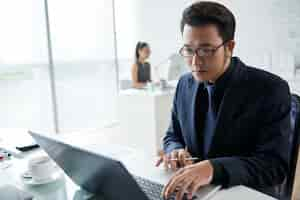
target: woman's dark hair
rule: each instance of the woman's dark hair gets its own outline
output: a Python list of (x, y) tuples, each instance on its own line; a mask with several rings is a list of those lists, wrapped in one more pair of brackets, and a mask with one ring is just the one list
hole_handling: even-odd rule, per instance
[(192, 5), (185, 9), (182, 16), (180, 28), (182, 34), (185, 24), (192, 26), (202, 26), (212, 24), (216, 26), (220, 36), (223, 40), (223, 42), (235, 39), (234, 38), (235, 30), (236, 23), (235, 18), (231, 11), (221, 4), (214, 2), (204, 1), (200, 1), (202, 2), (197, 2), (192, 4)]
[(139, 59), (139, 50), (143, 49), (141, 48), (149, 47), (148, 43), (144, 42), (138, 42), (135, 49), (135, 62), (137, 63)]

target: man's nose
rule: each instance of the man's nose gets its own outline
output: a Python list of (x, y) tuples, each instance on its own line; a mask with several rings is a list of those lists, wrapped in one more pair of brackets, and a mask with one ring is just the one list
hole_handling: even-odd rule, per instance
[(200, 57), (196, 54), (194, 54), (192, 58), (192, 66), (202, 66), (203, 64), (203, 58)]

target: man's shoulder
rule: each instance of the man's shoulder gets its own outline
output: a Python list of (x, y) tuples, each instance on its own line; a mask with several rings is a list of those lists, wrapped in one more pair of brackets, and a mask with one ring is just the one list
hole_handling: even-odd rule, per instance
[(257, 79), (261, 81), (265, 81), (268, 82), (272, 81), (277, 82), (285, 82), (281, 77), (277, 75), (259, 68), (251, 66), (246, 66), (245, 68), (249, 78), (253, 79)]
[(192, 79), (193, 77), (192, 78), (192, 73), (190, 72), (186, 72), (188, 73), (184, 73), (184, 74), (180, 76), (179, 81), (184, 82), (186, 82)]
[(194, 80), (191, 72), (187, 72), (189, 73), (186, 73), (180, 76), (178, 83), (178, 86), (182, 87), (187, 86), (193, 83)]
[(241, 85), (247, 88), (251, 88), (262, 91), (269, 91), (285, 89), (289, 89), (287, 81), (284, 80), (280, 77), (279, 76), (256, 67), (244, 65), (243, 69), (244, 73), (243, 72), (244, 76), (241, 80), (242, 84)]

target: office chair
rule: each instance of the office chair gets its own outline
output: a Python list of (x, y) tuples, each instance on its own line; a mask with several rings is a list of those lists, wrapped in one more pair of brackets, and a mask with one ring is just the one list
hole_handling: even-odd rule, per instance
[(281, 187), (280, 190), (280, 199), (283, 200), (290, 200), (292, 196), (293, 189), (297, 162), (298, 158), (299, 145), (300, 141), (300, 98), (297, 94), (292, 94), (291, 97), (291, 113), (290, 111), (291, 119), (291, 133), (289, 136), (289, 146), (290, 148), (288, 154), (289, 152), (289, 170), (285, 181)]

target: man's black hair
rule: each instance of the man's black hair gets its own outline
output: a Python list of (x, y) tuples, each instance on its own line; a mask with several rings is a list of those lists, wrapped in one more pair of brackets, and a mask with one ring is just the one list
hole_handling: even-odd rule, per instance
[(181, 21), (181, 33), (183, 33), (183, 29), (186, 24), (192, 26), (203, 26), (207, 25), (212, 24), (216, 26), (220, 36), (223, 40), (223, 42), (235, 39), (234, 38), (235, 30), (236, 23), (235, 18), (231, 11), (221, 4), (215, 2), (205, 1), (200, 1), (202, 2), (197, 2), (186, 8), (183, 13)]

